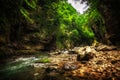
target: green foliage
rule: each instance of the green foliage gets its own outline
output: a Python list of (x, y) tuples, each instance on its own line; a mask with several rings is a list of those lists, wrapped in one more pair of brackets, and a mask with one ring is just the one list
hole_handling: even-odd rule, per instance
[(70, 43), (69, 48), (74, 46), (77, 45), (84, 43), (88, 43), (86, 44), (92, 43), (92, 42), (94, 38), (94, 34), (90, 26), (88, 25), (90, 16), (88, 12), (87, 12), (84, 14), (79, 15), (76, 11), (71, 5), (66, 2), (60, 2), (58, 3), (57, 12), (57, 17), (59, 20), (60, 25), (59, 26), (59, 30), (57, 34), (57, 43), (61, 46), (62, 43), (66, 49), (67, 47), (68, 49), (68, 43), (69, 45)]
[(23, 16), (29, 21), (32, 23), (33, 23), (33, 20), (29, 17), (29, 13), (26, 9), (22, 8), (21, 7), (20, 11)]
[[(97, 6), (99, 2), (99, 0), (89, 0), (90, 7), (88, 11), (87, 10), (85, 14), (80, 14), (76, 12), (76, 11), (71, 5), (67, 3), (67, 0), (22, 0), (18, 2), (16, 0), (16, 5), (18, 6), (19, 10), (16, 8), (15, 10), (12, 6), (13, 10), (11, 8), (11, 14), (13, 17), (12, 13), (14, 13), (16, 15), (21, 13), (21, 15), (14, 21), (14, 17), (11, 21), (11, 18), (8, 22), (10, 23), (9, 21), (13, 22), (16, 22), (18, 18), (19, 19), (18, 22), (21, 21), (21, 23), (27, 24), (31, 24), (29, 26), (25, 25), (27, 27), (32, 26), (32, 28), (37, 27), (38, 31), (39, 32), (35, 32), (31, 33), (34, 36), (45, 41), (48, 37), (55, 36), (55, 41), (57, 48), (63, 49), (61, 48), (69, 48), (80, 45), (81, 44), (91, 44), (94, 40), (95, 34), (93, 33), (92, 26), (95, 25), (100, 26), (96, 28), (104, 33), (101, 34), (104, 34), (105, 30), (103, 27), (104, 21), (104, 20), (100, 14), (97, 9)], [(3, 17), (1, 19), (6, 19), (7, 22), (7, 19), (8, 18)], [(17, 12), (16, 14), (16, 10), (18, 10)], [(4, 16), (4, 14), (2, 14), (2, 16)], [(7, 7), (5, 6), (4, 6), (5, 8)], [(7, 16), (6, 14), (5, 16)], [(2, 28), (1, 26), (0, 28)], [(12, 4), (13, 6), (13, 3)]]
[[(35, 10), (36, 10), (37, 6), (37, 1), (39, 0), (21, 0), (21, 5), (19, 6), (20, 10), (20, 13), (24, 16), (26, 20), (28, 20), (29, 23), (34, 23), (36, 21), (31, 17), (34, 15), (32, 15)], [(24, 6), (25, 3), (26, 6)], [(27, 5), (28, 8), (26, 8)]]
[(47, 58), (42, 58), (36, 61), (34, 62), (39, 63), (50, 63), (51, 60)]
[[(106, 31), (105, 27), (105, 23), (104, 19), (100, 13), (98, 9), (99, 1), (101, 0), (89, 0), (89, 4), (92, 4), (89, 6), (91, 6), (88, 12), (90, 16), (89, 17), (89, 24), (88, 22), (89, 26), (90, 27), (94, 28), (94, 32), (96, 36), (97, 35), (95, 39), (96, 39), (101, 42), (105, 42), (101, 40), (104, 40), (103, 37), (104, 39), (104, 35)], [(97, 38), (101, 38), (102, 39), (97, 39)]]
[(32, 8), (35, 9), (37, 5), (37, 3), (36, 5), (37, 0), (29, 0), (31, 1), (25, 0), (26, 4)]

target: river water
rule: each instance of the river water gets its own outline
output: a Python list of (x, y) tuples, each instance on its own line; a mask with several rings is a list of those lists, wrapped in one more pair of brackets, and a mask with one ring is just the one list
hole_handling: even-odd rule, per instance
[(10, 60), (10, 58), (5, 61), (2, 63), (0, 63), (0, 80), (41, 80), (41, 78), (44, 74), (45, 67), (48, 66), (46, 65), (50, 63), (39, 63), (39, 66), (36, 62), (36, 61), (41, 59), (49, 57), (47, 56), (49, 55), (45, 55), (41, 54), (43, 55), (32, 56), (24, 57), (20, 57), (13, 59), (12, 57)]

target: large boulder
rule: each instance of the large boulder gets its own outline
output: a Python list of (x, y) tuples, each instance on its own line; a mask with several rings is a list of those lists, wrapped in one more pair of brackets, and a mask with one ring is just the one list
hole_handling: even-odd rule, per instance
[(87, 61), (93, 58), (95, 53), (96, 53), (95, 49), (91, 47), (87, 46), (86, 47), (79, 49), (77, 57), (78, 62), (79, 61)]
[(83, 47), (76, 47), (73, 49), (72, 50), (73, 52), (77, 54), (77, 61), (87, 61), (92, 58), (93, 58), (95, 53), (97, 53), (95, 49), (93, 48), (95, 47), (90, 46), (87, 46)]
[(113, 46), (105, 45), (106, 44), (102, 44), (98, 46), (95, 48), (97, 51), (106, 51), (117, 50), (117, 47)]

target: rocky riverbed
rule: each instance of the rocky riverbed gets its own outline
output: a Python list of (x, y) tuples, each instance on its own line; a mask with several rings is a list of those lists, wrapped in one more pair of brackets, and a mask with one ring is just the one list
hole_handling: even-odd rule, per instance
[(24, 56), (16, 58), (13, 58), (6, 61), (1, 61), (5, 63), (3, 64), (1, 64), (0, 71), (0, 80), (40, 80), (120, 80), (120, 50), (114, 46), (100, 45), (101, 46), (94, 47), (92, 46), (76, 47), (73, 49), (68, 50), (64, 50), (53, 52), (41, 53), (36, 55), (30, 56)]

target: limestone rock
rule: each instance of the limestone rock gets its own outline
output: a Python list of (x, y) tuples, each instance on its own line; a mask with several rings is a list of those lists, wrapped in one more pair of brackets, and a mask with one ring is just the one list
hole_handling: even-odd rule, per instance
[(103, 45), (101, 45), (97, 47), (96, 48), (97, 51), (109, 51), (118, 49), (114, 46), (110, 46), (102, 44)]
[(78, 51), (77, 57), (77, 61), (87, 61), (92, 58), (93, 58), (93, 57), (96, 52), (94, 49), (88, 46), (87, 46), (83, 48), (80, 48)]
[(78, 69), (79, 66), (73, 63), (66, 63), (63, 65), (63, 69), (67, 71)]

